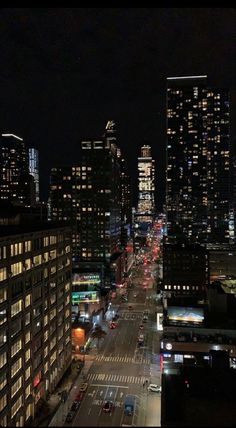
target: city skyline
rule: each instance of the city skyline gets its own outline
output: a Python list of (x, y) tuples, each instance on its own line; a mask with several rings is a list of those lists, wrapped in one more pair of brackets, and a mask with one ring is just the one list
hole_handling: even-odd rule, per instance
[(235, 72), (235, 9), (119, 8), (48, 8), (42, 9), (1, 9), (0, 43), (2, 66), (0, 80), (1, 99), (0, 168), (0, 427), (59, 426), (85, 427), (90, 426), (234, 426), (236, 418), (235, 394), (236, 366), (236, 148), (234, 113), (236, 109)]
[[(1, 81), (2, 102), (1, 106), (2, 132), (12, 132), (22, 137), (29, 147), (39, 149), (41, 177), (41, 197), (46, 200), (50, 167), (61, 165), (67, 158), (67, 164), (71, 164), (75, 157), (80, 158), (79, 146), (82, 140), (99, 136), (108, 120), (114, 119), (119, 131), (121, 149), (128, 161), (130, 173), (134, 183), (137, 177), (137, 158), (142, 144), (150, 144), (157, 167), (156, 187), (160, 190), (156, 204), (160, 210), (164, 201), (165, 161), (165, 97), (167, 77), (206, 74), (214, 85), (226, 87), (231, 90), (231, 100), (234, 112), (235, 89), (234, 78), (235, 69), (234, 40), (235, 28), (234, 23), (235, 9), (188, 9), (113, 9), (109, 8), (61, 9), (41, 9), (37, 10), (23, 9), (2, 9), (1, 14), (4, 19), (4, 25), (1, 30), (1, 46), (3, 62)], [(219, 58), (224, 58), (224, 67), (218, 67)], [(232, 140), (235, 141), (235, 131), (232, 127)], [(49, 158), (47, 151), (49, 144), (51, 149)]]

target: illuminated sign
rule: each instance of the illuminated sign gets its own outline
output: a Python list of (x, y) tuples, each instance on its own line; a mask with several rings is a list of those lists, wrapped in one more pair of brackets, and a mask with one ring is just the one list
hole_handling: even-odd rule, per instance
[(201, 308), (180, 307), (173, 306), (168, 308), (168, 317), (169, 321), (174, 321), (187, 322), (200, 323), (204, 320), (204, 316), (203, 309)]
[(80, 292), (72, 292), (72, 305), (78, 304), (81, 303), (92, 303), (99, 302), (99, 295), (98, 291), (82, 291)]
[(172, 344), (170, 343), (166, 343), (166, 348), (167, 350), (171, 350), (172, 348)]
[(75, 285), (87, 284), (100, 285), (101, 283), (101, 281), (100, 274), (94, 273), (87, 273), (89, 274), (84, 273), (82, 274), (78, 273), (74, 273), (73, 275), (72, 284)]
[(159, 331), (163, 331), (163, 313), (157, 313), (157, 330)]

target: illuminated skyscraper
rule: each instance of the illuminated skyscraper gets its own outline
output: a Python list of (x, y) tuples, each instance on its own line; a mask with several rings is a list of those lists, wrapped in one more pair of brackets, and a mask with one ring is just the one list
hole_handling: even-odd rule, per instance
[(62, 167), (55, 167), (51, 169), (50, 178), (50, 190), (49, 194), (50, 208), (49, 220), (53, 221), (66, 222), (72, 228), (72, 255), (73, 259), (78, 258), (79, 250), (79, 228), (80, 224), (79, 205), (79, 200), (78, 196), (80, 189), (80, 178), (81, 170), (80, 166), (66, 166)]
[(147, 145), (141, 146), (141, 157), (138, 158), (138, 187), (139, 191), (138, 200), (138, 206), (136, 216), (136, 222), (139, 226), (140, 231), (146, 231), (150, 225), (153, 221), (153, 217), (155, 213), (155, 203), (154, 199), (155, 185), (155, 166), (154, 161), (151, 156), (151, 147)]
[(229, 237), (229, 135), (229, 92), (224, 89), (207, 87), (207, 76), (189, 76), (185, 77), (167, 78), (167, 144), (166, 199), (168, 230), (168, 234), (181, 234), (194, 241), (205, 242), (225, 242)]
[(28, 151), (22, 138), (13, 134), (6, 133), (1, 135), (0, 160), (0, 199), (17, 204), (29, 206), (35, 204), (35, 186), (33, 177), (29, 173), (29, 160)]
[(30, 174), (34, 177), (35, 187), (35, 192), (36, 202), (39, 202), (39, 153), (37, 149), (33, 148), (29, 148), (29, 170)]

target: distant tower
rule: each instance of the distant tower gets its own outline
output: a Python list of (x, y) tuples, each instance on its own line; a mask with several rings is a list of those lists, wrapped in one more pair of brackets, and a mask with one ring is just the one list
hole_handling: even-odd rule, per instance
[(226, 89), (210, 87), (207, 84), (207, 76), (187, 76), (167, 78), (167, 148), (166, 199), (168, 234), (181, 235), (186, 237), (190, 240), (202, 242), (226, 242), (229, 238), (229, 100), (229, 91)]
[(30, 174), (34, 177), (35, 186), (35, 190), (36, 202), (39, 202), (39, 154), (37, 149), (33, 148), (29, 148), (29, 170)]
[(29, 173), (29, 160), (28, 151), (22, 138), (14, 134), (6, 133), (1, 135), (0, 158), (0, 199), (8, 201), (17, 204), (28, 206), (35, 204), (34, 178)]
[(138, 188), (139, 192), (138, 199), (138, 206), (136, 216), (136, 224), (137, 222), (141, 231), (145, 232), (153, 221), (153, 219), (155, 212), (155, 202), (154, 198), (155, 186), (155, 163), (151, 156), (151, 147), (147, 145), (141, 146), (141, 157), (138, 158)]

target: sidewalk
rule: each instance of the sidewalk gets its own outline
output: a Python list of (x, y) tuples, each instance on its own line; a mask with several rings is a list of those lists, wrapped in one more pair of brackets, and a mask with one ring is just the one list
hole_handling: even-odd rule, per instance
[(64, 425), (67, 414), (73, 402), (78, 394), (80, 384), (86, 381), (86, 377), (94, 360), (95, 356), (90, 355), (86, 355), (86, 360), (84, 366), (82, 370), (71, 385), (68, 396), (67, 400), (64, 402), (60, 402), (60, 404), (56, 410), (56, 411), (48, 426), (53, 427), (63, 426)]
[[(72, 361), (71, 366), (69, 366), (67, 370), (58, 384), (54, 392), (50, 394), (50, 398), (46, 401), (44, 403), (42, 407), (39, 411), (37, 416), (33, 419), (33, 426), (38, 427), (47, 427), (49, 424), (55, 413), (60, 406), (61, 402), (61, 396), (59, 395), (63, 390), (69, 392), (80, 373), (78, 367), (80, 362), (76, 361)], [(83, 369), (81, 367), (81, 372)]]

